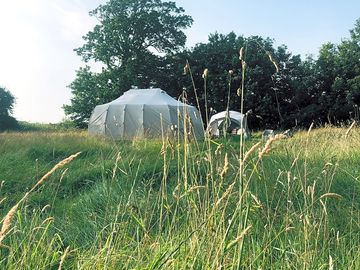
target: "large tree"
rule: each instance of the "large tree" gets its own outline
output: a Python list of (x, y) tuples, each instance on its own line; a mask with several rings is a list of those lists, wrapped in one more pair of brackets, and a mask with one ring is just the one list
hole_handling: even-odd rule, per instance
[(358, 116), (358, 111), (360, 103), (360, 65), (359, 61), (360, 57), (360, 18), (356, 23), (354, 29), (350, 30), (350, 38), (344, 40), (338, 45), (327, 43), (322, 46), (319, 53), (319, 56), (314, 65), (315, 82), (314, 86), (316, 90), (317, 102), (315, 103), (318, 107), (316, 116), (322, 123), (329, 122), (333, 124), (337, 124)]
[(17, 121), (11, 116), (13, 108), (15, 102), (15, 98), (14, 97), (6, 88), (0, 87), (0, 130), (3, 130), (16, 127)]
[(84, 36), (85, 44), (81, 47), (74, 50), (87, 63), (91, 61), (100, 62), (103, 67), (100, 73), (91, 72), (89, 67), (81, 68), (77, 73), (77, 78), (69, 85), (74, 96), (71, 101), (71, 105), (64, 106), (65, 111), (78, 125), (84, 125), (90, 115), (92, 107), (97, 104), (109, 101), (115, 97), (120, 95), (134, 85), (138, 87), (149, 87), (155, 85), (159, 85), (158, 81), (164, 78), (164, 72), (163, 59), (158, 55), (177, 51), (185, 45), (186, 37), (182, 30), (192, 25), (192, 18), (184, 14), (184, 10), (172, 2), (163, 2), (159, 0), (111, 0), (89, 13), (98, 19), (99, 24), (91, 31)]
[[(194, 82), (196, 92), (204, 121), (206, 117), (206, 106), (208, 115), (215, 111), (223, 111), (228, 107), (233, 110), (240, 110), (241, 106), (238, 90), (242, 82), (242, 66), (239, 60), (239, 51), (243, 46), (244, 58), (246, 62), (245, 79), (244, 112), (252, 111), (251, 122), (252, 128), (268, 126), (274, 128), (280, 126), (289, 125), (289, 112), (296, 107), (291, 101), (293, 96), (292, 82), (297, 75), (297, 69), (301, 62), (300, 56), (292, 56), (284, 45), (275, 49), (271, 39), (257, 36), (243, 37), (231, 32), (227, 35), (216, 33), (210, 35), (207, 43), (198, 44), (192, 49), (172, 56), (172, 65), (178, 68), (177, 73), (179, 75), (187, 59), (190, 64), (191, 72)], [(197, 105), (196, 96), (189, 73), (180, 80), (180, 76), (172, 78), (172, 83), (180, 88), (181, 85), (186, 86), (188, 99), (193, 105)], [(208, 69), (206, 93), (202, 76), (204, 69)], [(274, 64), (275, 58), (280, 68), (278, 72)]]

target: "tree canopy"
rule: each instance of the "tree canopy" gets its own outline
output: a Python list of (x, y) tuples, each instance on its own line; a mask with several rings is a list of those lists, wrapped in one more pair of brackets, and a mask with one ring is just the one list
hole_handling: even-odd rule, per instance
[(15, 101), (15, 99), (13, 95), (6, 88), (2, 87), (0, 87), (0, 130), (3, 130), (16, 127), (16, 119), (11, 116), (13, 109)]
[[(192, 18), (184, 14), (184, 10), (171, 2), (163, 2), (159, 0), (112, 0), (89, 13), (100, 21), (84, 38), (85, 44), (75, 50), (85, 63), (98, 62), (102, 64), (101, 72), (92, 71), (89, 66), (80, 68), (75, 79), (70, 85), (73, 95), (70, 105), (64, 106), (66, 113), (80, 126), (85, 126), (93, 108), (97, 105), (111, 101), (133, 86), (144, 88), (155, 86), (165, 89), (171, 96), (178, 97), (185, 88), (189, 103), (200, 107), (203, 117), (212, 112), (224, 110), (228, 107), (234, 110), (239, 110), (242, 97), (244, 101), (244, 112), (250, 112), (249, 119), (251, 128), (284, 128), (309, 126), (313, 122), (319, 124), (330, 123), (335, 124), (359, 117), (360, 95), (360, 19), (356, 21), (355, 26), (350, 32), (350, 37), (337, 44), (327, 43), (322, 46), (316, 59), (309, 57), (303, 60), (299, 55), (290, 53), (285, 45), (275, 48), (273, 39), (256, 36), (244, 37), (233, 32), (227, 34), (211, 33), (207, 42), (198, 44), (190, 49), (183, 49), (186, 37), (182, 30), (192, 25)], [(239, 59), (239, 48), (243, 48), (246, 65), (245, 71)], [(192, 78), (188, 75), (181, 75), (187, 62), (191, 70)], [(238, 97), (244, 71), (244, 96)], [(208, 70), (205, 87), (203, 76), (204, 69)]]
[(187, 37), (182, 30), (191, 26), (193, 19), (189, 16), (184, 14), (184, 10), (172, 2), (163, 2), (159, 0), (111, 0), (89, 13), (98, 19), (99, 24), (91, 31), (84, 36), (85, 45), (74, 50), (87, 63), (91, 61), (100, 62), (103, 67), (100, 73), (91, 72), (89, 67), (81, 68), (77, 73), (77, 77), (70, 85), (74, 96), (71, 101), (71, 105), (64, 107), (67, 114), (80, 125), (85, 123), (91, 112), (91, 106), (96, 103), (109, 101), (120, 95), (134, 85), (141, 87), (149, 87), (157, 84), (157, 79), (162, 73), (162, 59), (158, 53), (171, 53), (177, 51), (184, 46)]

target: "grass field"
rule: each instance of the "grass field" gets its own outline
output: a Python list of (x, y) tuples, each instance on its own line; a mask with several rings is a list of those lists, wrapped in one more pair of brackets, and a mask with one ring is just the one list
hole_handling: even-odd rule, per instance
[[(293, 269), (360, 269), (360, 129), (354, 128), (347, 133), (346, 128), (327, 128), (298, 132), (291, 138), (262, 142), (260, 136), (254, 136), (241, 150), (237, 139), (199, 142), (149, 141), (125, 141), (114, 142), (89, 136), (83, 132), (46, 132), (0, 133), (0, 215), (4, 218), (12, 207), (34, 186), (37, 181), (60, 161), (81, 150), (80, 156), (56, 171), (23, 200), (9, 221), (9, 217), (2, 222), (0, 257), (0, 269)], [(3, 228), (6, 221), (9, 228)]]

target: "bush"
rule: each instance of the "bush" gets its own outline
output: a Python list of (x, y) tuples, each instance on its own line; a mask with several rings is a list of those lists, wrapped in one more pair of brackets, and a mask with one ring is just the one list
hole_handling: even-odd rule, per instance
[(7, 115), (0, 115), (0, 131), (9, 130), (13, 130), (18, 128), (18, 124), (15, 118), (11, 116)]

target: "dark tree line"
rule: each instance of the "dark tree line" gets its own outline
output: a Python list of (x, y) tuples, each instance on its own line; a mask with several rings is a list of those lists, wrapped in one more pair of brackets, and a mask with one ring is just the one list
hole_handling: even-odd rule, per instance
[(15, 128), (17, 125), (17, 121), (11, 116), (15, 100), (14, 96), (7, 89), (3, 87), (0, 87), (0, 131), (8, 129)]
[[(248, 37), (238, 36), (232, 32), (226, 35), (217, 33), (210, 35), (207, 43), (201, 43), (190, 49), (183, 49), (186, 37), (182, 30), (192, 25), (192, 18), (184, 14), (184, 10), (178, 7), (172, 2), (163, 2), (159, 0), (111, 0), (106, 4), (101, 6), (89, 14), (97, 17), (100, 23), (84, 37), (86, 43), (75, 51), (87, 62), (91, 60), (103, 63), (102, 72), (94, 72), (87, 66), (78, 70), (76, 79), (70, 84), (73, 95), (70, 105), (65, 106), (65, 111), (76, 124), (84, 127), (95, 105), (111, 101), (133, 86), (141, 88), (154, 87), (161, 87), (174, 97), (179, 97), (185, 88), (189, 102), (195, 105), (199, 104), (204, 117), (206, 106), (209, 112), (225, 110), (228, 104), (230, 109), (239, 110), (242, 97), (244, 101), (244, 112), (249, 112), (250, 128), (274, 128), (305, 127), (314, 122), (318, 124), (330, 123), (335, 124), (358, 118), (358, 109), (360, 105), (360, 19), (356, 22), (354, 27), (350, 32), (350, 37), (337, 44), (327, 43), (322, 46), (317, 59), (309, 58), (302, 60), (300, 56), (291, 54), (284, 45), (275, 49), (272, 39), (255, 36)], [(184, 76), (184, 67), (188, 61), (198, 99), (196, 101), (194, 87), (188, 71)], [(239, 59), (239, 48), (243, 48), (246, 67), (242, 66)], [(242, 83), (243, 70), (245, 74), (243, 97), (237, 96)], [(208, 69), (205, 89), (203, 75), (204, 69)]]

